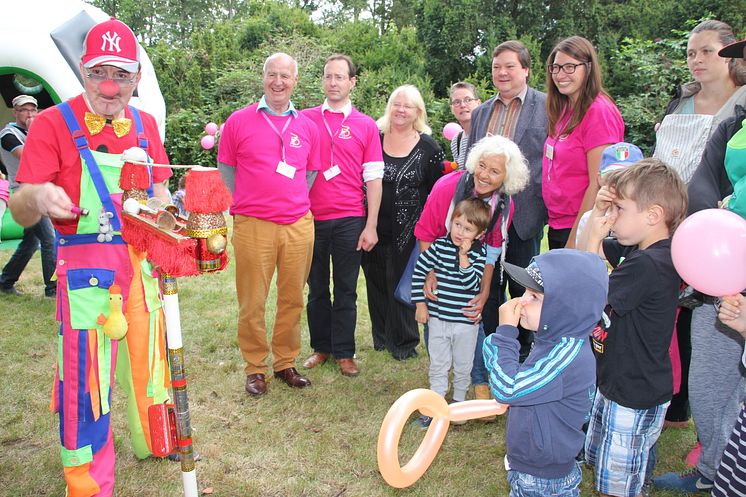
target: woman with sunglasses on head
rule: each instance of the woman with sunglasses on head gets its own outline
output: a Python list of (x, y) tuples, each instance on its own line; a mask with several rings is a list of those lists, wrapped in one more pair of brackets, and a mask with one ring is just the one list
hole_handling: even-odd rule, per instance
[(542, 194), (548, 210), (549, 221), (548, 242), (550, 249), (566, 247), (573, 248), (579, 220), (583, 213), (592, 207), (598, 188), (596, 180), (603, 151), (609, 145), (623, 141), (624, 135), (624, 123), (621, 115), (610, 96), (602, 89), (601, 70), (594, 47), (587, 39), (577, 36), (572, 36), (559, 42), (548, 57), (546, 70), (548, 130), (549, 134), (545, 143), (542, 170)]

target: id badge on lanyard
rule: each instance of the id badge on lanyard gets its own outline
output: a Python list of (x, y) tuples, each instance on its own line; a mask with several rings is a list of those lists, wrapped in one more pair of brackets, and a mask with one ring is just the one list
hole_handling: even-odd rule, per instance
[(278, 163), (276, 170), (276, 172), (290, 179), (293, 179), (296, 171), (296, 168), (287, 163), (283, 136), (293, 119), (292, 115), (288, 118), (283, 127), (282, 131), (279, 131), (271, 120), (267, 117), (266, 113), (262, 112), (262, 116), (271, 128), (280, 139), (281, 143), (281, 159)]
[(341, 169), (338, 164), (335, 163), (334, 156), (334, 138), (342, 128), (348, 116), (344, 117), (338, 129), (334, 132), (332, 132), (322, 110), (322, 119), (326, 129), (330, 137), (330, 167), (323, 172), (323, 175), (326, 181), (329, 181), (341, 173)]

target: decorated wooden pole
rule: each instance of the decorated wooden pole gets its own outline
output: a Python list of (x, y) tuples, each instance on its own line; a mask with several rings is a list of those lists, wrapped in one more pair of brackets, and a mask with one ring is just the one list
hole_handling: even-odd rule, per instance
[(178, 295), (177, 277), (198, 275), (202, 273), (223, 270), (227, 265), (227, 229), (223, 213), (230, 205), (231, 195), (225, 186), (217, 169), (195, 166), (187, 172), (184, 206), (190, 212), (188, 220), (180, 217), (173, 207), (154, 198), (143, 198), (143, 169), (148, 170), (136, 153), (131, 155), (135, 159), (127, 163), (127, 150), (120, 185), (124, 191), (122, 237), (138, 250), (147, 252), (147, 258), (160, 274), (172, 387), (173, 413), (169, 412), (168, 406), (152, 406), (159, 408), (154, 416), (159, 422), (150, 424), (172, 435), (175, 440), (171, 441), (168, 434), (159, 436), (164, 441), (162, 454), (179, 453), (185, 497), (197, 497), (198, 493), (187, 391), (187, 384)]

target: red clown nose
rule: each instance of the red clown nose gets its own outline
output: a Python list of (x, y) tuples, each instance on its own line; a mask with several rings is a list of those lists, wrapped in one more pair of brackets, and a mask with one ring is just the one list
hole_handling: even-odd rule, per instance
[(107, 97), (112, 97), (116, 95), (119, 91), (119, 85), (111, 80), (105, 80), (99, 84), (99, 89), (102, 94)]

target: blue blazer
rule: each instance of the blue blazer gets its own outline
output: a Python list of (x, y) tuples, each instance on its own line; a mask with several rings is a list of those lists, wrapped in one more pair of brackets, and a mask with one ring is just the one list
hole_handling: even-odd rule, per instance
[[(542, 180), (542, 158), (544, 146), (547, 136), (548, 121), (546, 111), (546, 94), (535, 90), (529, 87), (516, 126), (514, 141), (519, 147), (528, 162), (530, 174), (530, 180), (528, 186), (521, 192), (513, 196), (513, 200), (516, 206), (512, 224), (519, 237), (523, 240), (527, 240), (536, 236), (542, 231), (547, 221), (547, 211), (542, 196), (541, 186)], [(482, 104), (472, 112), (471, 125), (469, 136), (469, 144), (470, 148), (486, 135), (496, 95)]]

